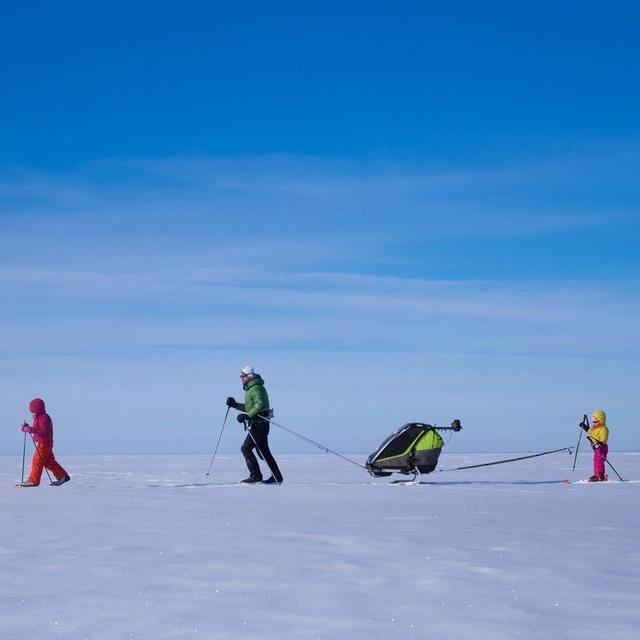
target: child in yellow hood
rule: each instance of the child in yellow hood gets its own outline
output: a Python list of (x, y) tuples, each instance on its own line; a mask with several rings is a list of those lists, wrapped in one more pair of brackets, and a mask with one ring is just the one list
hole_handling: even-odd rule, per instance
[(592, 412), (592, 422), (591, 427), (583, 426), (594, 452), (593, 465), (594, 469), (594, 473), (589, 479), (590, 482), (606, 481), (607, 477), (605, 474), (605, 464), (608, 451), (608, 444), (609, 430), (606, 424), (606, 414), (604, 410), (599, 409)]

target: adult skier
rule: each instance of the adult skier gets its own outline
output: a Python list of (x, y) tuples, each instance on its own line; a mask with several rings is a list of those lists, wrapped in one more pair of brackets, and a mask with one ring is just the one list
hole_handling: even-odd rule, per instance
[(33, 417), (33, 423), (30, 427), (26, 422), (20, 428), (22, 432), (31, 434), (35, 447), (30, 474), (27, 480), (17, 485), (24, 487), (34, 487), (40, 484), (42, 472), (45, 467), (54, 474), (56, 480), (50, 484), (58, 487), (71, 479), (65, 470), (56, 460), (53, 453), (53, 425), (51, 417), (46, 413), (44, 400), (35, 397), (29, 404), (29, 409)]
[[(269, 406), (269, 399), (262, 377), (254, 371), (253, 367), (249, 365), (241, 369), (240, 376), (245, 394), (244, 403), (237, 402), (234, 397), (228, 397), (226, 401), (227, 406), (241, 411), (237, 417), (238, 422), (244, 425), (247, 435), (242, 445), (241, 450), (249, 471), (249, 476), (240, 482), (247, 484), (259, 483), (268, 484), (279, 484), (283, 483), (283, 477), (269, 448), (268, 439), (270, 424), (267, 420), (272, 417), (273, 413)], [(256, 448), (259, 457), (267, 463), (271, 472), (271, 476), (263, 482), (263, 476), (258, 462), (253, 452)]]
[(589, 482), (599, 482), (608, 480), (605, 474), (605, 463), (608, 452), (608, 444), (609, 430), (606, 424), (606, 414), (604, 410), (599, 409), (592, 412), (592, 423), (591, 428), (584, 424), (583, 428), (586, 432), (594, 452), (593, 463), (594, 474), (589, 478)]

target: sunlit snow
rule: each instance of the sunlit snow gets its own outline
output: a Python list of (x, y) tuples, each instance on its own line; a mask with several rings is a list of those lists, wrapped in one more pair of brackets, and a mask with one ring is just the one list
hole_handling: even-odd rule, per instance
[[(283, 486), (244, 486), (233, 484), (247, 474), (240, 456), (222, 456), (216, 460), (210, 478), (205, 475), (210, 459), (206, 456), (58, 456), (73, 478), (65, 486), (18, 489), (21, 458), (0, 457), (0, 637), (4, 640), (161, 640), (166, 638), (315, 640), (391, 638), (449, 640), (578, 639), (637, 640), (640, 627), (640, 482), (595, 485), (562, 483), (562, 479), (590, 476), (590, 454), (580, 454), (577, 472), (571, 473), (572, 458), (566, 453), (481, 469), (429, 474), (419, 486), (393, 485), (328, 454), (278, 456), (286, 480)], [(629, 480), (640, 480), (640, 454), (611, 453), (612, 463)], [(501, 458), (504, 454), (444, 454), (439, 462), (441, 468)]]

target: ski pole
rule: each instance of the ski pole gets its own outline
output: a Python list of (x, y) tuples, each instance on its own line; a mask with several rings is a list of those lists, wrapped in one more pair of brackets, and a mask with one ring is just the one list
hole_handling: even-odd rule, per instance
[(616, 474), (622, 483), (624, 480), (621, 475), (620, 475), (609, 461), (605, 457), (605, 461), (609, 466)]
[(257, 416), (269, 423), (301, 439), (314, 445), (326, 453), (331, 453), (353, 464), (366, 470), (365, 466), (321, 444), (286, 427), (264, 416)]
[(584, 413), (582, 422), (579, 424), (580, 432), (578, 441), (575, 452), (573, 465), (572, 469), (574, 472), (576, 466), (577, 456), (581, 440), (582, 435), (584, 428), (584, 426), (588, 426), (587, 422), (589, 417)]
[(23, 447), (22, 462), (21, 483), (21, 484), (24, 483), (24, 469), (25, 465), (26, 445), (26, 432), (24, 432)]
[(576, 466), (577, 459), (577, 455), (578, 453), (582, 435), (582, 431), (581, 429), (577, 445), (576, 446), (572, 468), (572, 471), (574, 471)]
[(230, 408), (231, 407), (227, 407), (227, 410), (225, 416), (218, 438), (208, 471), (205, 476), (210, 476), (211, 469), (216, 456), (221, 439), (226, 423)]

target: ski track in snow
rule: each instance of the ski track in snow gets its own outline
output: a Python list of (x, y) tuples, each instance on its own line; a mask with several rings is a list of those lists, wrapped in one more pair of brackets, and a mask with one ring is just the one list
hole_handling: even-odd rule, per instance
[[(0, 573), (0, 640), (161, 640), (165, 639), (304, 640), (384, 638), (456, 640), (570, 640), (601, 635), (609, 640), (636, 640), (640, 637), (639, 454), (611, 453), (612, 464), (632, 483), (564, 484), (589, 476), (591, 455), (579, 455), (577, 472), (570, 472), (573, 459), (565, 453), (488, 468), (430, 474), (418, 485), (399, 485), (375, 478), (331, 455), (278, 456), (286, 480), (283, 486), (243, 486), (235, 483), (247, 473), (240, 456), (219, 456), (208, 478), (209, 456), (68, 456), (58, 453), (73, 480), (62, 487), (49, 487), (46, 475), (38, 489), (17, 489), (21, 458), (0, 457)], [(504, 454), (442, 454), (441, 467), (496, 460)]]

